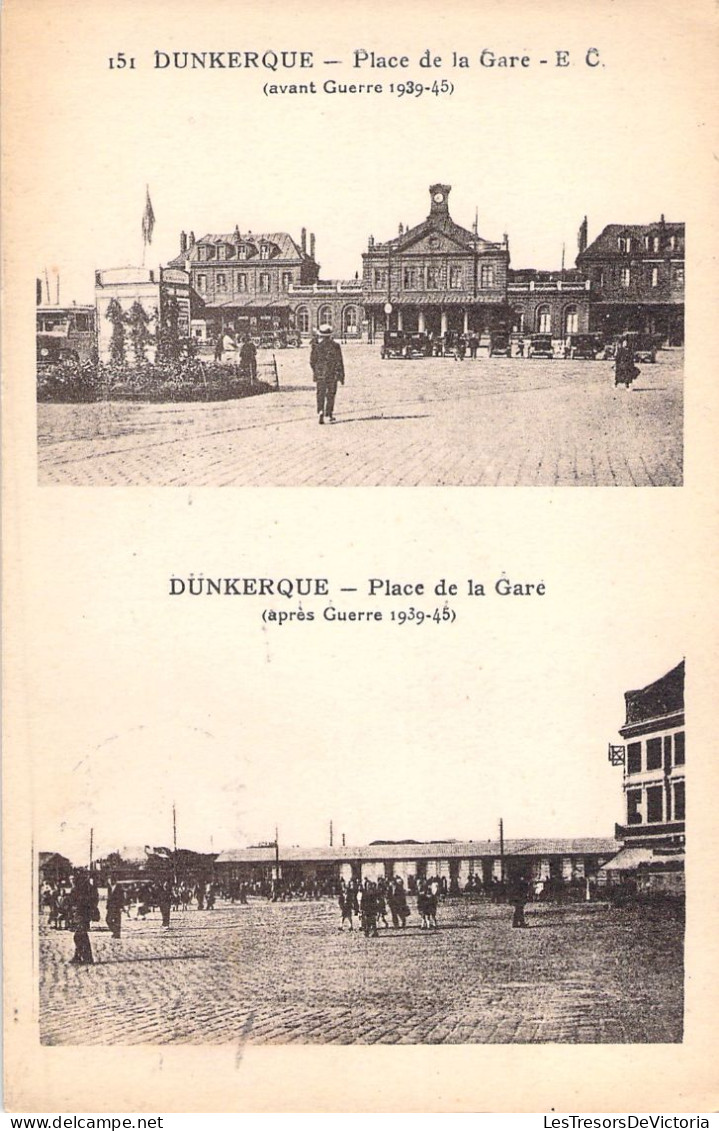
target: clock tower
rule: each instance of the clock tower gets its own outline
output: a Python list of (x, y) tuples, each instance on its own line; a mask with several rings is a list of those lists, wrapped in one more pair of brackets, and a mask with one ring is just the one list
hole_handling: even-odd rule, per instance
[(448, 197), (451, 190), (451, 185), (436, 184), (429, 187), (431, 206), (429, 219), (445, 219), (449, 218), (448, 203)]

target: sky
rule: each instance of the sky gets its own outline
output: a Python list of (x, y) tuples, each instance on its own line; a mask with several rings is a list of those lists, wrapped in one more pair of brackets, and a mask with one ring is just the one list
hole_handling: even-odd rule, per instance
[[(446, 22), (412, 20), (399, 31), (389, 14), (375, 14), (372, 49), (407, 53), (414, 64), (433, 36), (432, 48), (446, 61), (430, 78), (446, 78), (456, 84), (453, 95), (392, 96), (371, 94), (263, 96), (262, 84), (312, 79), (388, 85), (398, 73), (351, 66), (356, 40), (323, 20), (319, 3), (292, 36), (292, 46), (313, 48), (319, 65), (310, 72), (198, 71), (153, 69), (153, 50), (279, 46), (271, 5), (248, 20), (231, 11), (220, 35), (189, 9), (175, 22), (151, 7), (140, 28), (128, 12), (83, 13), (87, 32), (99, 37), (93, 52), (48, 10), (47, 26), (38, 30), (38, 52), (49, 38), (55, 66), (34, 76), (23, 114), (35, 159), (18, 191), (34, 200), (35, 223), (24, 235), (33, 272), (61, 279), (61, 302), (93, 300), (94, 269), (140, 263), (142, 256), (141, 222), (148, 185), (157, 222), (146, 265), (165, 263), (179, 252), (179, 231), (288, 231), (298, 240), (302, 226), (315, 233), (323, 277), (354, 277), (370, 235), (381, 241), (397, 235), (399, 222), (413, 227), (428, 215), (430, 184), (451, 184), (450, 211), (456, 222), (470, 229), (477, 211), (481, 236), (498, 241), (508, 232), (513, 267), (559, 268), (564, 245), (567, 266), (573, 265), (581, 219), (587, 214), (591, 241), (607, 223), (685, 219), (693, 190), (684, 173), (696, 148), (701, 110), (690, 101), (696, 94), (666, 59), (667, 28), (655, 17), (639, 44), (610, 36), (616, 32), (614, 6), (598, 5), (595, 23), (567, 7), (560, 38), (539, 13), (525, 12), (519, 41), (516, 21), (492, 3)], [(533, 67), (508, 70), (479, 66), (480, 48), (531, 53)], [(137, 59), (136, 72), (109, 70), (106, 59), (117, 41)], [(457, 46), (466, 51), (472, 68), (460, 71), (448, 64)], [(588, 68), (583, 59), (592, 44), (602, 50), (600, 67)], [(559, 47), (571, 52), (571, 70), (551, 65)], [(427, 73), (414, 65), (398, 75), (426, 81)], [(319, 66), (326, 55), (344, 60), (339, 68)]]

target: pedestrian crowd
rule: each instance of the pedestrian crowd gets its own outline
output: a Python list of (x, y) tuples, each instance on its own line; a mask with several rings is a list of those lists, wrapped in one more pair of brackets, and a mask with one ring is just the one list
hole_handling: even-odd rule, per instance
[[(112, 938), (121, 939), (123, 918), (141, 920), (159, 910), (163, 928), (169, 928), (172, 914), (195, 909), (213, 911), (219, 898), (230, 904), (248, 905), (250, 896), (276, 903), (334, 898), (340, 907), (340, 931), (357, 929), (369, 938), (379, 937), (380, 929), (405, 929), (412, 914), (408, 898), (415, 898), (419, 929), (437, 929), (438, 907), (447, 896), (479, 896), (497, 904), (509, 903), (513, 908), (512, 927), (527, 927), (524, 911), (527, 902), (562, 902), (566, 899), (587, 899), (597, 896), (596, 881), (578, 877), (567, 881), (552, 877), (532, 880), (522, 874), (513, 876), (506, 882), (473, 874), (461, 890), (455, 876), (448, 882), (447, 876), (408, 877), (407, 888), (401, 876), (347, 880), (330, 877), (267, 877), (250, 881), (236, 878), (190, 877), (173, 878), (160, 876), (129, 880), (108, 879), (105, 901), (105, 921)], [(101, 922), (99, 876), (79, 867), (68, 880), (45, 881), (40, 888), (40, 910), (47, 913), (47, 923), (51, 929), (72, 931), (75, 947), (72, 964), (89, 965), (94, 961), (89, 934), (92, 925)]]

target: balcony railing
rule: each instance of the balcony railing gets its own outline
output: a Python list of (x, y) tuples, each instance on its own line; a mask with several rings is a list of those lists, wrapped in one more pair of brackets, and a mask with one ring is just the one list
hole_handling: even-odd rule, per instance
[(340, 281), (326, 283), (306, 284), (302, 285), (292, 284), (287, 289), (288, 294), (309, 296), (315, 294), (325, 295), (340, 294), (348, 294), (357, 295), (362, 293), (362, 280)]

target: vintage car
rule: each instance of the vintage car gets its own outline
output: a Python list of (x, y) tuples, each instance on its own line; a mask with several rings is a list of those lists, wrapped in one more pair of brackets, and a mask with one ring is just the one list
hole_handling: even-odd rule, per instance
[(389, 330), (384, 332), (383, 344), (381, 350), (381, 357), (385, 359), (393, 357), (406, 357), (407, 337), (409, 336), (402, 331), (393, 330)]
[(554, 354), (551, 334), (533, 334), (531, 337), (528, 356), (531, 358), (538, 357), (552, 359)]
[(646, 363), (655, 363), (657, 351), (657, 340), (653, 335), (635, 332), (630, 332), (624, 335), (628, 342), (629, 346), (633, 353), (635, 361)]
[(80, 360), (78, 351), (67, 343), (53, 338), (48, 335), (38, 334), (36, 338), (36, 362), (38, 369), (43, 369), (56, 366), (71, 367), (79, 365)]
[(36, 309), (36, 360), (39, 370), (57, 366), (70, 367), (87, 362), (95, 363), (97, 359), (96, 321), (94, 307), (65, 307), (41, 306)]
[(406, 334), (405, 357), (409, 358), (414, 357), (428, 357), (432, 355), (432, 343), (428, 335), (423, 332), (410, 332)]
[(511, 352), (511, 343), (509, 333), (503, 332), (493, 332), (491, 335), (489, 350), (489, 356), (504, 356), (509, 357)]
[(601, 334), (571, 334), (568, 339), (567, 347), (564, 358), (575, 359), (587, 359), (594, 360), (604, 357), (604, 344)]

